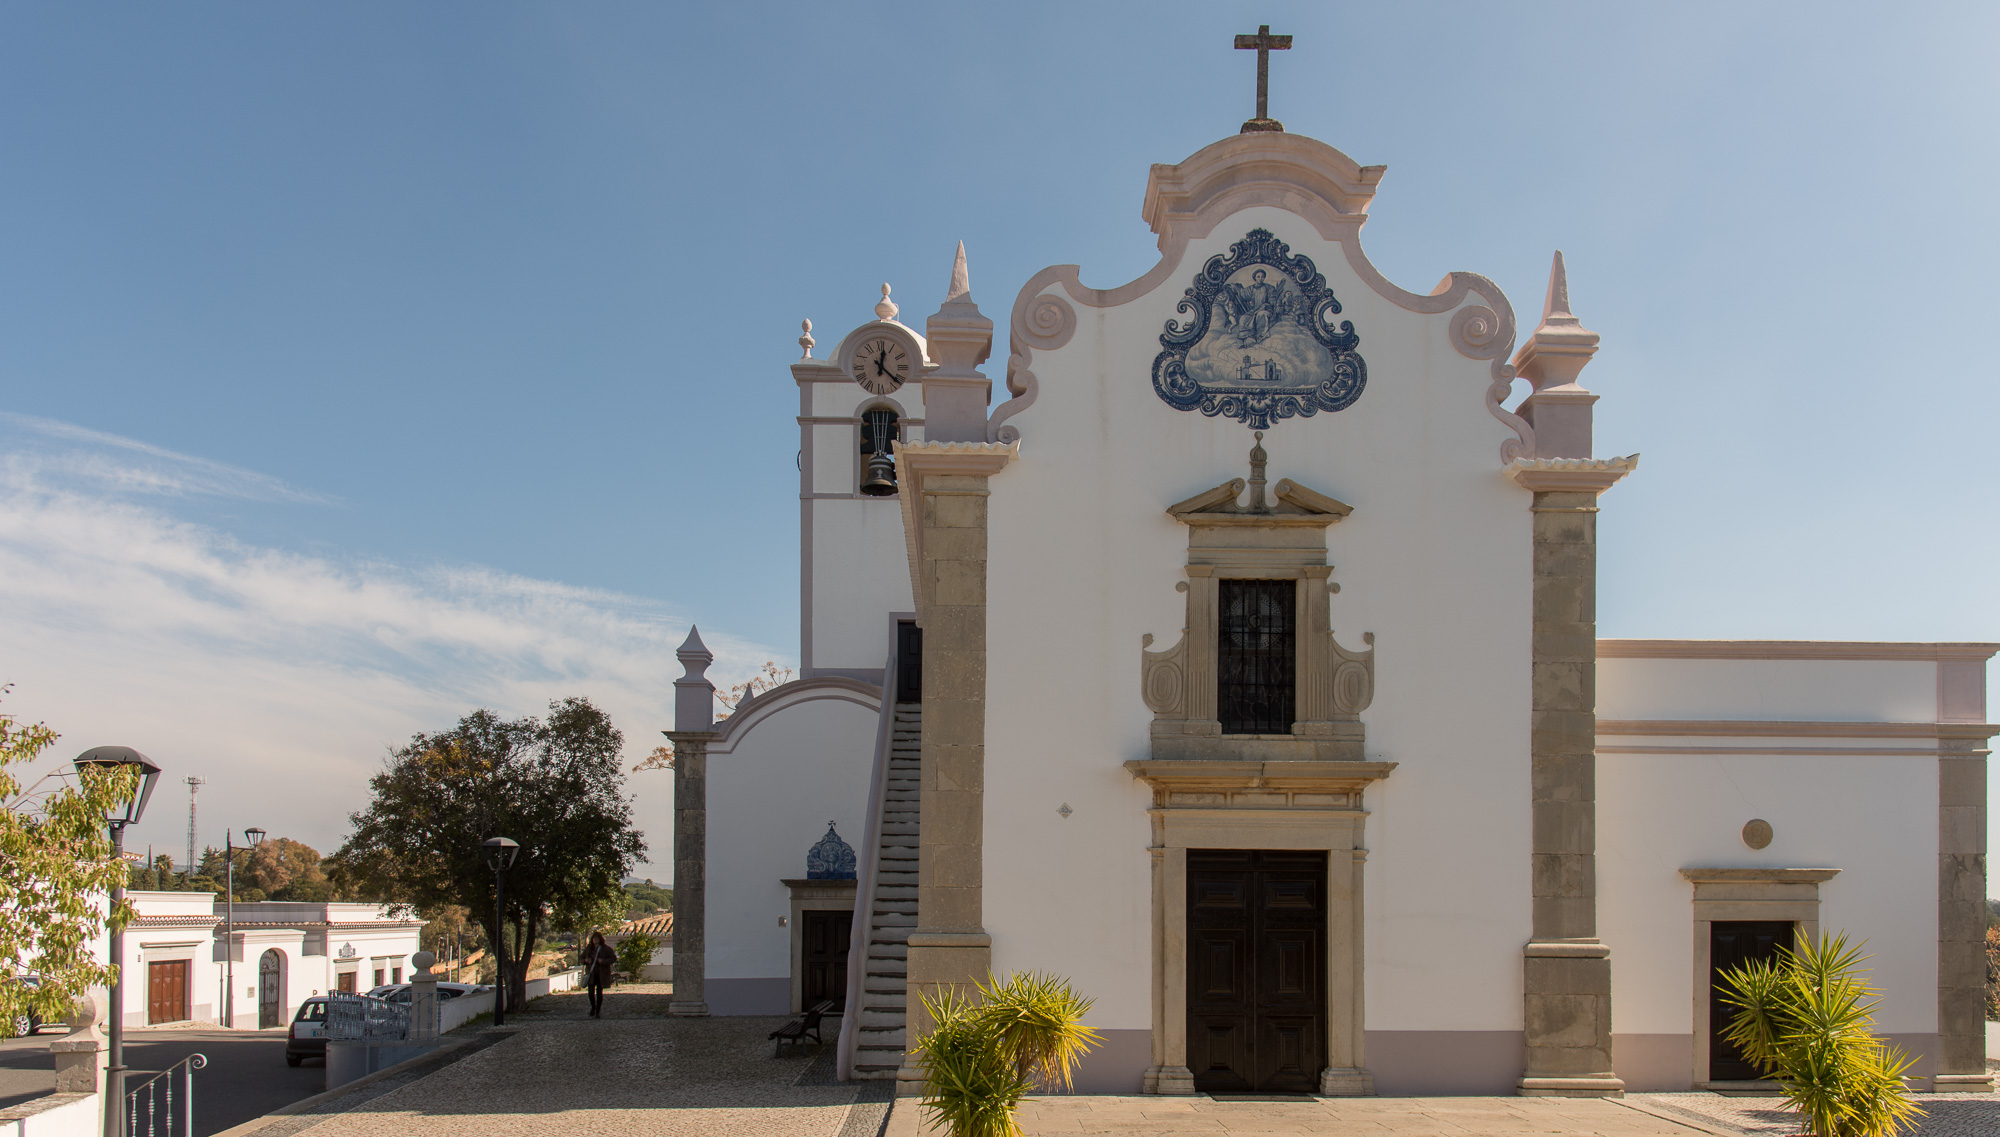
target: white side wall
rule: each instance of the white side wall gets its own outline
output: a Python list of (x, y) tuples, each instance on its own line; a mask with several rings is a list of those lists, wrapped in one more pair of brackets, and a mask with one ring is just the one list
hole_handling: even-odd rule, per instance
[(861, 855), (879, 703), (853, 693), (831, 693), (806, 681), (775, 693), (768, 714), (753, 710), (742, 732), (710, 748), (707, 788), (706, 969), (708, 1002), (714, 1014), (783, 1013), (789, 1003), (790, 957), (789, 898), (783, 879), (805, 877), (807, 851), (826, 834), (828, 821)]
[(1360, 649), (1363, 631), (1377, 634), (1377, 698), (1367, 714), (1367, 758), (1403, 764), (1370, 794), (1366, 840), (1367, 1018), (1369, 1030), (1519, 1031), (1521, 946), (1529, 936), (1528, 784), (1530, 565), (1529, 495), (1503, 479), (1497, 454), (1509, 431), (1485, 410), (1486, 365), (1459, 356), (1448, 343), (1450, 313), (1421, 317), (1378, 297), (1306, 223), (1277, 209), (1252, 208), (1218, 225), (1149, 296), (1109, 311), (1076, 304), (1077, 333), (1065, 348), (1033, 355), (1039, 401), (1012, 421), (1022, 430), (1020, 459), (991, 480), (984, 906), (996, 970), (1056, 969), (1098, 1001), (1090, 1020), (1102, 1029), (1150, 1028), (1148, 793), (1120, 765), (1147, 755), (1149, 713), (1138, 693), (1142, 633), (1168, 649), (1182, 633), (1187, 530), (1163, 513), (1167, 505), (1247, 472), (1252, 433), (1242, 423), (1169, 409), (1149, 386), (1160, 331), (1196, 269), (1258, 225), (1313, 259), (1359, 331), (1370, 385), (1349, 410), (1278, 423), (1266, 436), (1271, 482), (1288, 477), (1355, 507), (1327, 538), (1339, 591), (1330, 607), (1342, 643)]
[[(1692, 887), (1677, 871), (1683, 867), (1832, 867), (1842, 872), (1821, 886), (1821, 928), (1866, 941), (1874, 980), (1885, 992), (1877, 1026), (1886, 1033), (1915, 1034), (1935, 1032), (1937, 1019), (1937, 763), (1920, 758), (1854, 757), (1603, 755), (1598, 759), (1599, 932), (1612, 949), (1616, 1027), (1620, 1034), (1693, 1034), (1695, 992)], [(1775, 836), (1769, 848), (1754, 851), (1741, 842), (1741, 826), (1755, 817), (1771, 822)]]
[(1598, 718), (1603, 719), (1740, 719), (1818, 721), (1924, 722), (1937, 721), (1938, 664), (1930, 660), (1810, 660), (1609, 658), (1598, 661)]

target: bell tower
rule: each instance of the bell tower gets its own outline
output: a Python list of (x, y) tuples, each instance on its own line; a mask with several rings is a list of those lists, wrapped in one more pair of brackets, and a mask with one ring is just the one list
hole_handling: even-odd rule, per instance
[(849, 331), (826, 358), (815, 357), (811, 321), (804, 321), (792, 373), (799, 391), (801, 544), (801, 677), (840, 675), (880, 684), (896, 614), (914, 614), (900, 498), (897, 446), (926, 441), (983, 441), (992, 383), (976, 368), (990, 355), (993, 326), (972, 300), (962, 242), (957, 250), (945, 302), (926, 322), (927, 336), (901, 322), (890, 284), (882, 284), (874, 319)]

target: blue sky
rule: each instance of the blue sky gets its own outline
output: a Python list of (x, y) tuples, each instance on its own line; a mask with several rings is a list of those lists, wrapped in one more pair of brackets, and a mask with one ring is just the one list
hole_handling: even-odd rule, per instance
[[(1989, 266), (1996, 262), (1994, 8), (1988, 5), (1086, 4), (215, 4), (152, 6), (11, 4), (0, 16), (0, 611), (9, 709), (64, 731), (63, 750), (117, 740), (203, 777), (203, 841), (252, 823), (331, 848), (385, 747), (481, 704), (528, 714), (560, 694), (588, 693), (612, 709), (638, 757), (665, 723), (672, 643), (698, 620), (730, 679), (796, 652), (796, 430), (787, 365), (805, 316), (828, 344), (869, 315), (881, 280), (919, 315), (941, 299), (955, 242), (967, 242), (975, 297), (1002, 324), (1019, 283), (1047, 263), (1078, 263), (1098, 287), (1130, 280), (1156, 257), (1138, 207), (1149, 163), (1180, 160), (1249, 116), (1254, 58), (1228, 44), (1263, 21), (1298, 38), (1271, 66), (1273, 115), (1388, 172), (1371, 214), (1366, 247), (1389, 278), (1422, 292), (1450, 269), (1493, 276), (1525, 319), (1537, 313), (1552, 248), (1566, 251), (1575, 310), (1605, 343), (1583, 381), (1597, 391), (1599, 452), (1644, 453), (1644, 467), (1605, 502), (1600, 620), (1605, 635), (2000, 640), (1990, 432), (1996, 406)], [(163, 793), (139, 839), (179, 843), (185, 793)], [(639, 781), (642, 814), (663, 820), (664, 786)]]

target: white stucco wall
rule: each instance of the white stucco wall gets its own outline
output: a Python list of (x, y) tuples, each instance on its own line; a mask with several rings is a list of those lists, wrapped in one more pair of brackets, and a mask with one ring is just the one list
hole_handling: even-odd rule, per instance
[(1929, 722), (1937, 719), (1938, 664), (1931, 660), (1603, 658), (1598, 667), (1598, 717), (1602, 719), (1743, 719), (1818, 721)]
[[(1821, 928), (1867, 941), (1873, 979), (1885, 992), (1877, 1025), (1888, 1034), (1929, 1033), (1937, 1027), (1937, 761), (1917, 757), (1692, 755), (1600, 755), (1597, 766), (1601, 936), (1612, 949), (1615, 1026), (1620, 1034), (1689, 1034), (1693, 1031), (1694, 965), (1692, 887), (1677, 871), (1684, 867), (1832, 867), (1842, 872), (1821, 886)], [(1771, 822), (1775, 838), (1765, 850), (1752, 850), (1741, 841), (1741, 827), (1755, 817)], [(1801, 745), (1804, 739), (1758, 740)]]
[(818, 668), (879, 669), (884, 666), (891, 631), (889, 613), (914, 611), (899, 500), (893, 498), (816, 501), (812, 533), (814, 571), (813, 610), (813, 665)]
[(1403, 764), (1369, 795), (1367, 894), (1368, 1029), (1519, 1030), (1521, 945), (1529, 935), (1528, 733), (1530, 581), (1529, 495), (1501, 476), (1498, 447), (1512, 434), (1485, 409), (1486, 364), (1461, 357), (1448, 342), (1449, 313), (1422, 317), (1377, 296), (1308, 224), (1276, 208), (1250, 208), (1221, 223), (1149, 295), (1112, 310), (1076, 304), (1077, 332), (1063, 349), (1034, 352), (1039, 400), (1011, 421), (1022, 431), (1020, 459), (990, 482), (985, 904), (996, 972), (1035, 967), (1067, 973), (1097, 1002), (1091, 1021), (1106, 1029), (1150, 1026), (1148, 793), (1120, 764), (1147, 755), (1150, 714), (1139, 696), (1141, 634), (1153, 633), (1155, 650), (1172, 647), (1183, 627), (1186, 530), (1163, 512), (1169, 504), (1246, 473), (1252, 433), (1241, 423), (1168, 408), (1149, 385), (1161, 327), (1202, 262), (1261, 225), (1315, 261), (1359, 333), (1370, 385), (1349, 410), (1277, 423), (1266, 435), (1272, 483), (1286, 477), (1351, 504), (1354, 514), (1329, 530), (1333, 622), (1343, 644), (1360, 649), (1363, 631), (1377, 634), (1377, 697), (1365, 717), (1368, 758)]
[(869, 783), (880, 702), (852, 690), (806, 680), (772, 692), (766, 713), (752, 707), (741, 731), (711, 746), (707, 783), (706, 970), (711, 1008), (728, 1014), (728, 980), (780, 980), (786, 985), (777, 997), (788, 999), (790, 930), (779, 921), (790, 914), (790, 898), (783, 879), (805, 877), (807, 850), (824, 836), (830, 819), (859, 856), (864, 843)]

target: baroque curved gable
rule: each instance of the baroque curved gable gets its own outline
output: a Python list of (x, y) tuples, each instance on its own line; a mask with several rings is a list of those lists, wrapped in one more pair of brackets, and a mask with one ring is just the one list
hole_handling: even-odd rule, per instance
[(1339, 245), (1351, 270), (1377, 295), (1410, 312), (1448, 317), (1438, 331), (1460, 356), (1489, 363), (1489, 382), (1480, 393), (1490, 414), (1513, 432), (1497, 454), (1502, 465), (1534, 452), (1533, 427), (1501, 404), (1513, 387), (1514, 369), (1508, 362), (1517, 330), (1512, 306), (1496, 284), (1484, 276), (1463, 272), (1448, 273), (1428, 296), (1408, 291), (1390, 282), (1368, 259), (1359, 241), (1367, 210), (1386, 166), (1362, 166), (1332, 146), (1298, 134), (1257, 133), (1232, 136), (1210, 145), (1180, 163), (1153, 166), (1141, 212), (1159, 240), (1162, 257), (1152, 270), (1123, 286), (1099, 290), (1080, 284), (1078, 265), (1054, 265), (1032, 276), (1018, 295), (1012, 311), (1006, 384), (1012, 398), (996, 407), (987, 424), (988, 441), (1018, 442), (1020, 429), (1012, 420), (1036, 401), (1040, 384), (1032, 369), (1035, 351), (1056, 351), (1069, 342), (1077, 325), (1076, 305), (1099, 309), (1119, 306), (1149, 294), (1181, 270), (1188, 242), (1208, 237), (1222, 221), (1250, 207), (1278, 207), (1308, 222), (1323, 239)]

